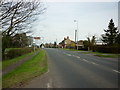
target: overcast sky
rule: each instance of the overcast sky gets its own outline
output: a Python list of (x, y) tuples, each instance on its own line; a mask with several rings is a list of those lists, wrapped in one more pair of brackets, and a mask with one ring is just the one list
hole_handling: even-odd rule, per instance
[[(34, 32), (33, 36), (39, 36), (43, 38), (44, 38), (44, 43), (52, 43), (57, 40), (57, 44), (58, 43), (64, 39), (62, 38), (69, 36), (71, 40), (75, 40), (75, 29), (77, 29), (77, 24), (73, 21), (76, 20), (78, 21), (78, 39), (81, 40), (85, 40), (87, 36), (96, 35), (97, 37), (101, 37), (99, 36), (104, 33), (103, 29), (107, 29), (108, 24), (111, 18), (114, 20), (116, 27), (118, 24), (118, 3), (116, 2), (44, 2), (45, 6), (47, 8), (46, 12), (42, 15), (39, 16), (37, 21), (34, 24), (32, 30), (33, 28)], [(42, 41), (41, 39), (40, 43)]]

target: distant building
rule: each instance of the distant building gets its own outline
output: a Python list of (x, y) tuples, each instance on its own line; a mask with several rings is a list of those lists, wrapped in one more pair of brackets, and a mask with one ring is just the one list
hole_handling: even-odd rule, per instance
[(40, 48), (44, 48), (46, 46), (42, 43), (40, 46)]
[(64, 41), (63, 39), (59, 44), (59, 48), (71, 48), (76, 49), (74, 48), (79, 49), (83, 49), (84, 47), (84, 43), (83, 42), (85, 41), (81, 40), (80, 40), (75, 43), (74, 41), (70, 40), (69, 36), (66, 37), (68, 38), (64, 37)]
[(79, 40), (78, 42), (77, 40), (76, 48), (77, 46), (79, 50), (80, 49), (84, 48), (83, 40)]
[(50, 43), (49, 44), (49, 48), (53, 48), (54, 46), (54, 44)]
[(59, 47), (62, 48), (75, 48), (75, 42), (69, 39), (69, 37), (68, 35), (66, 39), (64, 36), (64, 40), (63, 40), (59, 43)]
[(101, 39), (100, 39), (96, 40), (95, 46), (96, 45), (106, 45), (108, 43), (104, 43)]

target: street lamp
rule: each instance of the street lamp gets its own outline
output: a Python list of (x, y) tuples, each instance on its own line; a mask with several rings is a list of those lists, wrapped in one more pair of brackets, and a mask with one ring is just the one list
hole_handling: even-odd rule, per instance
[(78, 49), (78, 21), (76, 20), (73, 21), (76, 22), (77, 28), (77, 30), (75, 30), (75, 44), (77, 41), (77, 51)]
[(75, 44), (76, 42), (76, 38), (77, 30), (75, 30)]

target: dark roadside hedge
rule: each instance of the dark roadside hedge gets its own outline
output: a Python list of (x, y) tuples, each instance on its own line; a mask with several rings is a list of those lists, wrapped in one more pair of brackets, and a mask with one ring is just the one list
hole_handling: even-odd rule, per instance
[(105, 53), (113, 53), (117, 54), (120, 53), (120, 45), (118, 46), (119, 45), (114, 46), (116, 45), (112, 46), (100, 45), (99, 46), (95, 46), (92, 48), (94, 52), (95, 51)]
[(5, 56), (4, 60), (12, 59), (19, 56), (29, 53), (33, 51), (33, 48), (19, 48), (17, 49), (13, 49), (6, 52), (5, 51)]

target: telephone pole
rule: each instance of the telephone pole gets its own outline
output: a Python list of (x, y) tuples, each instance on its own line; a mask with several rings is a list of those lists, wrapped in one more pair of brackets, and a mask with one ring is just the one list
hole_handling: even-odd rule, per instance
[(75, 41), (77, 48), (78, 51), (78, 21), (76, 20), (73, 21), (76, 22), (77, 28), (77, 30), (75, 30)]
[(77, 30), (75, 30), (75, 44), (77, 40), (76, 39), (77, 34)]

